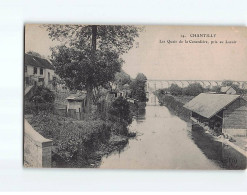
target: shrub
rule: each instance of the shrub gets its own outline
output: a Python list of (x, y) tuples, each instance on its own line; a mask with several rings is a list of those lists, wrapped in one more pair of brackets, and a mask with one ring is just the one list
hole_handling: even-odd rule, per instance
[(198, 83), (192, 83), (194, 84), (190, 84), (188, 87), (184, 88), (183, 93), (185, 95), (192, 96), (196, 96), (200, 94), (201, 92), (202, 94), (204, 90), (202, 86)]
[(213, 92), (220, 93), (221, 89), (221, 87), (219, 86), (213, 86), (211, 90)]
[(35, 87), (33, 95), (30, 99), (29, 101), (31, 102), (38, 103), (54, 103), (55, 99), (55, 94), (47, 88), (43, 86), (39, 86)]
[(172, 95), (176, 95), (174, 96), (182, 95), (182, 88), (180, 87), (176, 84), (172, 84), (169, 89), (170, 89), (171, 96)]
[(37, 112), (42, 111), (52, 112), (54, 109), (55, 94), (47, 88), (43, 86), (38, 86), (34, 88), (34, 91), (32, 97), (29, 99), (30, 100), (25, 102), (25, 114), (39, 113)]
[(147, 102), (148, 100), (146, 96), (146, 90), (145, 92), (146, 83), (147, 79), (145, 75), (141, 73), (137, 73), (139, 74), (135, 77), (137, 78), (133, 80), (130, 85), (131, 93), (131, 97), (138, 100), (138, 101), (143, 102)]
[(128, 123), (129, 125), (132, 121), (132, 118), (129, 104), (126, 99), (122, 98), (124, 97), (120, 97), (113, 101), (109, 110), (109, 114), (113, 116), (113, 120), (115, 121), (119, 119), (119, 120), (124, 122), (124, 121)]
[(92, 151), (96, 150), (99, 145), (99, 141), (101, 143), (107, 142), (110, 138), (111, 128), (112, 125), (102, 120), (96, 120), (78, 121), (68, 118), (43, 112), (41, 112), (30, 119), (29, 120), (30, 124), (34, 127), (36, 131), (46, 138), (53, 140), (53, 145), (56, 149), (56, 153), (66, 161), (70, 161), (77, 157), (82, 158), (86, 158)]

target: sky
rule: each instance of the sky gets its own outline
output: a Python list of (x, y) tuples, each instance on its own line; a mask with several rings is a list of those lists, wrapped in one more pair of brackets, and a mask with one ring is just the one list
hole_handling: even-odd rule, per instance
[[(125, 61), (123, 68), (133, 79), (139, 72), (144, 73), (148, 79), (181, 80), (227, 80), (225, 79), (243, 81), (247, 80), (247, 29), (244, 27), (225, 27), (193, 26), (145, 26), (144, 30), (136, 40), (132, 49), (127, 53), (122, 56)], [(49, 38), (47, 30), (39, 25), (27, 25), (25, 29), (25, 52), (30, 51), (35, 51), (46, 57), (51, 55), (50, 47), (53, 47), (61, 43), (56, 41), (53, 41)], [(209, 43), (185, 43), (185, 41), (206, 41)], [(180, 39), (184, 43), (179, 43)], [(213, 36), (211, 37), (202, 37), (204, 36)], [(226, 41), (235, 43), (226, 43)], [(203, 36), (201, 37), (193, 37), (195, 36)]]

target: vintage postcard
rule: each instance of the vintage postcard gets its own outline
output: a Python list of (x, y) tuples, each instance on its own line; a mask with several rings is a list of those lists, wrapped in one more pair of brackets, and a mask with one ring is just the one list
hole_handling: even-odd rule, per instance
[(246, 170), (247, 130), (247, 28), (234, 26), (146, 26), (124, 25), (107, 25), (25, 24), (25, 45), (23, 71), (24, 81), (24, 142), (23, 153), (24, 167), (45, 168), (91, 168), (114, 169), (148, 169), (217, 170), (221, 169)]

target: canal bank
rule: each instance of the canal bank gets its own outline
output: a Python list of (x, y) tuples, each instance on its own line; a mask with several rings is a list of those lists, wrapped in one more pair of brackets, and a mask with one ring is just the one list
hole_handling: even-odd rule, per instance
[(140, 113), (133, 121), (129, 127), (129, 131), (138, 133), (135, 139), (130, 139), (127, 145), (122, 151), (113, 153), (111, 155), (103, 157), (100, 168), (111, 169), (109, 168), (124, 169), (221, 169), (222, 167), (217, 164), (217, 162), (210, 160), (193, 141), (190, 124), (182, 120), (171, 112), (164, 106), (146, 106), (146, 112)]
[[(114, 168), (119, 169), (180, 169), (184, 170), (188, 169), (201, 170), (217, 170), (221, 169), (236, 170), (246, 169), (246, 158), (229, 145), (218, 141), (209, 133), (199, 126), (195, 126), (192, 128), (191, 122), (185, 120), (188, 115), (182, 116), (178, 105), (175, 100), (173, 105), (168, 106), (159, 106), (158, 99), (150, 96), (150, 100), (147, 105), (145, 112), (140, 113), (133, 121), (128, 130), (138, 133), (135, 139), (130, 139), (127, 145), (122, 150), (103, 157), (99, 168), (110, 169)], [(183, 113), (187, 113), (187, 111), (183, 109)], [(174, 111), (171, 107), (176, 108)]]
[[(219, 136), (213, 131), (211, 131), (207, 128), (202, 125), (193, 125), (191, 129), (197, 131), (201, 130), (201, 136), (205, 136), (203, 137), (209, 136), (216, 142), (218, 142), (222, 144), (224, 149), (225, 148), (231, 148), (231, 155), (227, 157), (227, 155), (224, 159), (224, 161), (234, 162), (235, 164), (231, 165), (227, 165), (228, 169), (246, 169), (246, 156), (247, 158), (246, 150), (246, 146), (247, 145), (243, 144), (243, 138), (224, 138), (224, 136)], [(178, 116), (182, 119), (188, 122), (191, 122), (190, 116), (191, 116), (190, 110), (184, 107), (184, 103), (185, 104), (190, 101), (193, 97), (182, 96), (180, 97), (176, 97), (169, 95), (159, 95), (161, 96), (157, 96), (159, 101), (160, 105), (164, 105), (169, 108), (169, 110)], [(233, 140), (234, 142), (230, 141)]]

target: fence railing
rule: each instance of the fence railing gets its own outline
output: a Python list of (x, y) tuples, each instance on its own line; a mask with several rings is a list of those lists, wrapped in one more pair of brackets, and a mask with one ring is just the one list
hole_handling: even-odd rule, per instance
[(27, 114), (36, 114), (40, 112), (45, 112), (53, 114), (58, 115), (65, 117), (68, 117), (79, 120), (83, 120), (85, 117), (85, 113), (81, 112), (76, 112), (76, 110), (74, 109), (68, 109), (67, 111), (67, 106), (63, 104), (55, 103), (42, 103), (26, 102), (28, 103), (24, 103), (24, 113)]

